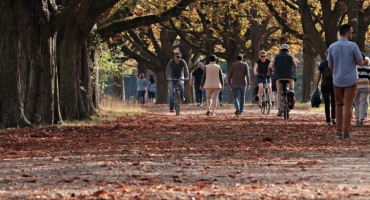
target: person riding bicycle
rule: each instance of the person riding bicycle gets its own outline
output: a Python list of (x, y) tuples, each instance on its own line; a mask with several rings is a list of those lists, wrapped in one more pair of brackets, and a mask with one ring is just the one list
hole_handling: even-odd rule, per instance
[(296, 79), (296, 70), (297, 66), (292, 55), (289, 54), (289, 45), (283, 43), (280, 47), (280, 52), (275, 58), (272, 66), (276, 80), (277, 92), (276, 98), (277, 104), (278, 113), (277, 116), (281, 116), (283, 112), (281, 108), (281, 100), (282, 90), (283, 92), (282, 84), (279, 82), (282, 80), (288, 80), (289, 82), (289, 91), (293, 93), (294, 95), (294, 83)]
[(180, 52), (176, 52), (174, 56), (174, 59), (171, 59), (168, 63), (166, 69), (166, 75), (167, 79), (169, 82), (169, 104), (170, 112), (174, 112), (174, 94), (175, 82), (171, 80), (176, 79), (180, 79), (177, 83), (179, 87), (180, 91), (180, 97), (182, 101), (185, 101), (184, 94), (184, 80), (189, 80), (189, 70), (185, 60), (182, 59), (182, 56)]
[[(258, 89), (259, 107), (262, 107), (262, 96), (263, 86), (266, 80), (267, 80), (267, 85), (270, 97), (273, 97), (271, 83), (270, 70), (271, 66), (271, 62), (267, 57), (266, 59), (267, 53), (267, 52), (262, 50), (262, 51), (259, 52), (260, 59), (255, 63), (253, 70), (255, 76), (257, 76)], [(270, 99), (273, 101), (274, 101), (274, 99)]]

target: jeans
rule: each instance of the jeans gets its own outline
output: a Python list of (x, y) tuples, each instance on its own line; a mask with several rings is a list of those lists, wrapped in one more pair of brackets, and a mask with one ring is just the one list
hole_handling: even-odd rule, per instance
[[(174, 81), (170, 81), (169, 84), (169, 105), (170, 109), (173, 109), (174, 107), (174, 93), (175, 83)], [(180, 97), (181, 99), (184, 95), (184, 81), (182, 80), (180, 80), (176, 83), (179, 85), (180, 93)]]
[(202, 100), (203, 94), (202, 90), (199, 89), (200, 85), (201, 84), (195, 84), (194, 86), (196, 101), (198, 104), (202, 103)]
[(355, 83), (354, 85), (347, 87), (338, 87), (334, 85), (334, 91), (335, 95), (336, 105), (337, 133), (342, 133), (344, 137), (348, 137), (351, 128), (352, 108), (353, 104), (357, 91), (357, 84)]
[(145, 104), (145, 95), (146, 91), (145, 90), (143, 91), (137, 91), (138, 95), (138, 99), (141, 104)]
[[(232, 85), (233, 99), (234, 105), (236, 109), (240, 111), (240, 113), (242, 113), (244, 108), (245, 98), (246, 85), (238, 85), (234, 84)], [(240, 100), (239, 102), (238, 96), (240, 93)]]
[(220, 91), (218, 95), (218, 99), (221, 104), (223, 100), (223, 91)]
[(330, 122), (331, 120), (336, 118), (336, 109), (334, 93), (334, 88), (332, 87), (326, 87), (322, 86), (321, 89), (322, 94), (325, 106), (325, 110), (326, 122)]

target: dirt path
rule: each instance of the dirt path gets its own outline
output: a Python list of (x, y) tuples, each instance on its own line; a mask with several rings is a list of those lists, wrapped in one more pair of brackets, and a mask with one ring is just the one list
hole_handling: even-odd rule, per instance
[(177, 117), (170, 113), (166, 105), (147, 106), (148, 113), (131, 119), (123, 118), (113, 122), (81, 127), (49, 127), (37, 129), (8, 130), (0, 134), (0, 153), (1, 157), (0, 180), (0, 199), (370, 199), (370, 193), (370, 139), (369, 126), (353, 127), (352, 141), (334, 140), (334, 127), (325, 125), (323, 114), (302, 110), (293, 110), (289, 121), (276, 117), (276, 109), (269, 115), (262, 115), (255, 106), (248, 106), (243, 115), (235, 116), (233, 108), (230, 104), (219, 109), (216, 116), (206, 116), (204, 108), (186, 104), (181, 114)]

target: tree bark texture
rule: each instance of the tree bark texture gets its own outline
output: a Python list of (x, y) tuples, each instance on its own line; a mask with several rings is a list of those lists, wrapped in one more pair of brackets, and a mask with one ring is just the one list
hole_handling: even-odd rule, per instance
[(313, 90), (315, 76), (316, 60), (317, 54), (309, 38), (305, 38), (303, 42), (304, 42), (303, 47), (303, 62), (302, 83), (302, 88), (301, 101), (305, 103), (309, 101), (310, 101), (312, 92)]
[(0, 26), (4, 28), (0, 33), (0, 38), (2, 46), (0, 49), (0, 89), (1, 95), (0, 99), (1, 109), (1, 123), (3, 127), (31, 126), (31, 124), (51, 124), (54, 120), (54, 95), (55, 73), (55, 46), (56, 34), (51, 32), (50, 26), (45, 19), (48, 15), (47, 10), (42, 10), (44, 2), (36, 1), (16, 0), (14, 1), (6, 0), (0, 2)]

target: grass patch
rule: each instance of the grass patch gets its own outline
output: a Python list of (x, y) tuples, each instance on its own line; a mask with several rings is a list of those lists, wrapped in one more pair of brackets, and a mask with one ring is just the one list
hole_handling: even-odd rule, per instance
[(296, 103), (295, 107), (297, 108), (311, 110), (309, 111), (320, 112), (324, 112), (324, 103), (321, 103), (319, 108), (314, 108), (311, 106), (311, 102), (306, 102), (308, 103)]
[(82, 121), (64, 121), (63, 126), (76, 126), (94, 124), (101, 122), (114, 121), (121, 117), (128, 118), (135, 116), (144, 114), (146, 112), (139, 104), (131, 103), (124, 102), (117, 99), (111, 98), (105, 97), (107, 98), (103, 98), (100, 104), (100, 108), (97, 110), (98, 114), (98, 116), (91, 116), (91, 119)]

